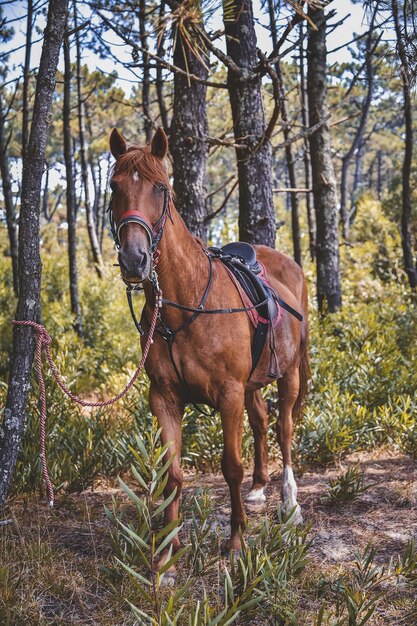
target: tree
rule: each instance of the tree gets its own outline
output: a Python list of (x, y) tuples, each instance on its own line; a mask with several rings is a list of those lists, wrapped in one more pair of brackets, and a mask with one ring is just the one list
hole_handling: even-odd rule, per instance
[(69, 39), (67, 36), (64, 42), (64, 84), (63, 107), (63, 126), (64, 148), (64, 157), (66, 173), (66, 200), (67, 208), (68, 242), (69, 278), (70, 290), (71, 310), (75, 317), (75, 330), (79, 336), (83, 336), (82, 316), (78, 290), (77, 255), (76, 209), (76, 196), (73, 166), (73, 155), (71, 129), (71, 84), (72, 76), (70, 54), (70, 44)]
[(275, 247), (276, 226), (272, 192), (272, 153), (270, 141), (266, 134), (265, 116), (262, 99), (261, 74), (255, 70), (258, 64), (256, 35), (254, 25), (252, 0), (234, 0), (224, 4), (224, 21), (228, 59), (226, 61), (228, 70), (227, 81), (232, 112), (239, 185), (239, 238), (244, 241)]
[[(15, 319), (34, 321), (39, 319), (40, 310), (41, 266), (39, 236), (41, 187), (53, 94), (55, 89), (56, 71), (66, 23), (68, 0), (50, 0), (37, 80), (32, 122), (27, 150), (23, 162), (19, 241), (19, 280), (20, 294)], [(3, 504), (13, 476), (25, 423), (25, 414), (35, 347), (34, 332), (30, 327), (14, 327), (13, 350), (8, 391), (0, 435), (0, 505)]]
[[(208, 152), (207, 136), (208, 128), (206, 105), (206, 82), (208, 75), (208, 55), (204, 45), (193, 28), (193, 21), (177, 20), (174, 35), (175, 46), (174, 51), (174, 64), (186, 73), (174, 72), (174, 99), (169, 142), (173, 165), (174, 189), (179, 211), (191, 232), (202, 239), (206, 239), (207, 227), (205, 220), (207, 212), (206, 201), (206, 172)], [(201, 11), (199, 6), (196, 24), (200, 25), (202, 20)], [(201, 78), (201, 83), (191, 79), (190, 73)], [(182, 10), (181, 4), (176, 10)]]
[[(412, 75), (410, 63), (415, 62), (410, 53), (410, 49), (414, 44), (415, 32), (411, 24), (411, 34), (409, 31), (410, 27), (409, 22), (413, 18), (412, 8), (408, 2), (404, 2), (400, 12), (398, 0), (392, 0), (392, 13), (394, 22), (400, 66), (403, 92), (405, 131), (404, 150), (404, 156), (402, 170), (402, 201), (401, 230), (404, 264), (411, 289), (417, 289), (417, 261), (414, 257), (411, 233), (411, 220), (412, 208), (410, 179), (411, 175), (413, 152), (413, 119), (412, 96), (411, 90), (412, 86)], [(400, 14), (403, 18), (402, 23)]]
[[(13, 103), (16, 92), (12, 95), (10, 106), (4, 96), (3, 90), (0, 90), (0, 172), (2, 180), (3, 197), (4, 201), (12, 265), (14, 293), (18, 296), (18, 231), (12, 191), (12, 185), (8, 154), (8, 146), (10, 133), (8, 138), (7, 120), (8, 110)], [(3, 19), (3, 10), (0, 5), (0, 36), (2, 43), (6, 43), (13, 36), (14, 30), (7, 27), (7, 23)], [(7, 74), (7, 68), (8, 54), (3, 56), (3, 62), (0, 68), (0, 78), (5, 81)]]
[(373, 56), (380, 37), (376, 38), (374, 27), (376, 11), (374, 11), (366, 41), (364, 53), (365, 57), (366, 87), (366, 93), (361, 105), (361, 111), (360, 120), (355, 133), (351, 146), (342, 158), (341, 185), (341, 194), (340, 213), (343, 237), (347, 240), (349, 236), (351, 216), (348, 206), (348, 175), (350, 163), (353, 156), (356, 153), (355, 181), (357, 189), (358, 183), (358, 176), (360, 172), (363, 143), (364, 134), (372, 101), (374, 86), (374, 77)]
[(79, 143), (82, 183), (84, 194), (85, 207), (87, 220), (87, 227), (94, 264), (98, 275), (102, 279), (104, 272), (104, 266), (97, 234), (96, 222), (95, 222), (93, 206), (91, 202), (88, 178), (88, 164), (87, 149), (85, 137), (85, 120), (82, 87), (81, 56), (81, 50), (79, 32), (77, 29), (77, 5), (76, 0), (73, 0), (74, 16), (74, 25), (76, 41), (76, 62), (77, 104), (79, 132)]
[(309, 14), (318, 29), (309, 28), (307, 58), (308, 64), (307, 83), (309, 114), (309, 126), (319, 126), (309, 137), (312, 168), (313, 191), (317, 228), (316, 250), (317, 260), (317, 295), (319, 310), (323, 311), (326, 306), (329, 312), (333, 312), (340, 308), (342, 303), (339, 252), (337, 189), (331, 150), (331, 145), (328, 121), (329, 113), (327, 94), (326, 29), (326, 17), (323, 11), (317, 11), (309, 7)]

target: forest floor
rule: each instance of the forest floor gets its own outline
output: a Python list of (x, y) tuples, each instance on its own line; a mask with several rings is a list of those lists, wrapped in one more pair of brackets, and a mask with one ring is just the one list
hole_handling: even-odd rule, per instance
[[(112, 567), (112, 551), (109, 539), (110, 523), (104, 514), (104, 505), (110, 506), (112, 497), (121, 495), (119, 489), (106, 482), (84, 493), (58, 497), (56, 508), (51, 512), (36, 498), (12, 500), (6, 513), (11, 522), (0, 527), (0, 624), (5, 626), (58, 625), (93, 625), (120, 626), (134, 623), (123, 600), (123, 583), (118, 582), (113, 589), (109, 576), (102, 571), (103, 566)], [(417, 537), (417, 463), (387, 448), (371, 452), (351, 455), (343, 463), (343, 469), (360, 463), (369, 489), (349, 504), (336, 506), (324, 505), (321, 499), (330, 479), (340, 474), (341, 466), (306, 472), (298, 477), (299, 497), (305, 521), (311, 524), (310, 562), (300, 584), (305, 584), (305, 591), (299, 594), (297, 610), (301, 626), (310, 626), (321, 602), (317, 597), (317, 581), (319, 577), (336, 578), (346, 575), (352, 569), (355, 553), (370, 543), (377, 548), (375, 562), (382, 565), (403, 551), (408, 540)], [(409, 591), (393, 587), (379, 604), (369, 626), (415, 626), (417, 622), (416, 602)], [(185, 495), (191, 495), (199, 486), (208, 489), (215, 502), (213, 517), (225, 536), (228, 530), (230, 513), (228, 492), (221, 475), (186, 473)], [(267, 503), (259, 507), (247, 507), (249, 518), (255, 520), (266, 512), (273, 512), (279, 500), (281, 470), (278, 463), (271, 465), (271, 482), (267, 490)], [(244, 494), (250, 489), (250, 470), (247, 470), (242, 489)]]

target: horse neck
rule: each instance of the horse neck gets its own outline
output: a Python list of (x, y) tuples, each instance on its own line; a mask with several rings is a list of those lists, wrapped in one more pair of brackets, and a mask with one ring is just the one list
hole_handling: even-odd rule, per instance
[[(167, 218), (161, 240), (158, 247), (160, 252), (158, 263), (156, 267), (160, 287), (164, 298), (189, 306), (198, 306), (205, 289), (209, 276), (209, 263), (206, 255), (202, 248), (190, 232), (173, 204), (171, 208), (173, 223)], [(184, 315), (171, 309), (170, 313), (177, 318)]]

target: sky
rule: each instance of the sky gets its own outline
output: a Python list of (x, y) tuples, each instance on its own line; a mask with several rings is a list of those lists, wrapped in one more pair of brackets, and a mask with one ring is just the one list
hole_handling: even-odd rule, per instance
[[(334, 53), (330, 51), (351, 40), (354, 33), (361, 33), (367, 30), (367, 18), (361, 3), (354, 4), (349, 0), (334, 0), (329, 7), (336, 12), (336, 16), (330, 20), (330, 24), (338, 22), (345, 17), (344, 23), (328, 35), (329, 63), (348, 61), (352, 57), (347, 47)], [(83, 62), (87, 63), (91, 69), (99, 69), (106, 73), (110, 73), (116, 69), (119, 76), (119, 84), (128, 94), (132, 87), (132, 79), (135, 80), (133, 73), (122, 65), (123, 60), (128, 63), (132, 60), (129, 47), (122, 45), (115, 34), (108, 32), (105, 37), (106, 41), (112, 42), (114, 50), (121, 62), (116, 68), (113, 59), (103, 60), (92, 52), (84, 50)], [(22, 46), (22, 48), (11, 55), (9, 61), (15, 69), (11, 69), (9, 77), (20, 75), (19, 66), (23, 64), (26, 25), (24, 17), (26, 12), (26, 1), (17, 0), (16, 2), (4, 6), (5, 17), (15, 20), (13, 24), (15, 31), (15, 36), (12, 43), (7, 44), (8, 47)], [(254, 0), (254, 15), (258, 18), (257, 31), (258, 47), (267, 55), (271, 50), (271, 45), (269, 29), (262, 25), (267, 25), (267, 17), (261, 12), (259, 0)], [(32, 64), (35, 68), (39, 63), (42, 42), (38, 41), (33, 47), (32, 54)], [(221, 15), (220, 10), (210, 21), (209, 26), (215, 30), (221, 27)], [(42, 29), (45, 23), (44, 16), (39, 16), (35, 25)], [(280, 25), (285, 26), (287, 21), (286, 17), (279, 21)], [(33, 33), (34, 40), (40, 40), (41, 36), (37, 33)], [(215, 43), (221, 47), (220, 42)]]

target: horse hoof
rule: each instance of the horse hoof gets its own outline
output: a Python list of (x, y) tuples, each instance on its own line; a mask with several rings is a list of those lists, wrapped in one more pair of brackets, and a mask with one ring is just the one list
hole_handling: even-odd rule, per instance
[(174, 586), (176, 582), (177, 572), (175, 571), (169, 571), (165, 572), (160, 580), (160, 586), (163, 587), (172, 587)]
[(264, 487), (260, 487), (262, 488), (252, 489), (250, 490), (245, 499), (245, 502), (249, 504), (253, 504), (255, 505), (262, 504), (266, 501), (266, 497), (264, 493)]
[(301, 511), (301, 506), (297, 503), (296, 505), (291, 507), (289, 506), (283, 506), (283, 512), (285, 516), (288, 516), (288, 521), (296, 526), (303, 524), (304, 520)]

